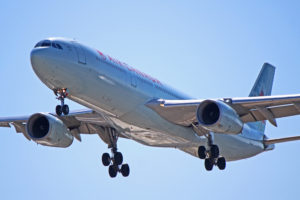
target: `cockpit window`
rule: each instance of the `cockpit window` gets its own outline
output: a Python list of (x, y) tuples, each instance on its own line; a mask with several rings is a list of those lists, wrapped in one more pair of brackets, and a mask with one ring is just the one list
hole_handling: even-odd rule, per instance
[(57, 49), (63, 50), (61, 49), (63, 49), (61, 45), (55, 42), (53, 42), (49, 40), (45, 40), (38, 42), (34, 47), (34, 48), (41, 47), (51, 47), (51, 46)]
[(59, 49), (63, 49), (61, 45), (60, 44), (56, 44), (58, 48)]
[(49, 40), (45, 40), (38, 42), (35, 46), (35, 48), (40, 47), (47, 47), (51, 46), (51, 41)]
[(60, 44), (53, 42), (52, 43), (52, 47), (59, 49), (62, 49), (62, 46)]
[(52, 43), (52, 47), (57, 48), (58, 48), (56, 44), (57, 43)]
[(43, 41), (39, 42), (34, 46), (35, 48), (40, 47)]
[(41, 45), (42, 47), (46, 47), (51, 46), (51, 41), (47, 40), (44, 40), (42, 44)]

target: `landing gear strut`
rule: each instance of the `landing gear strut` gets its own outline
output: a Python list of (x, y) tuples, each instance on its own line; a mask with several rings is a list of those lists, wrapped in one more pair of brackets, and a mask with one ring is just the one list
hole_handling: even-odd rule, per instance
[(109, 172), (110, 177), (112, 178), (116, 177), (118, 172), (119, 172), (125, 177), (129, 176), (130, 170), (129, 165), (127, 164), (123, 164), (123, 157), (122, 153), (117, 151), (117, 146), (118, 134), (115, 129), (111, 128), (107, 128), (106, 130), (108, 133), (111, 145), (109, 145), (109, 148), (111, 148), (111, 157), (109, 153), (103, 153), (102, 158), (102, 164), (105, 166), (109, 166), (108, 170)]
[(64, 99), (68, 96), (67, 89), (63, 88), (64, 89), (60, 89), (54, 90), (55, 96), (56, 94), (57, 98), (61, 103), (61, 105), (57, 105), (56, 108), (56, 114), (59, 116), (63, 115), (61, 114), (68, 115), (69, 113), (69, 108), (67, 104), (64, 104)]
[(212, 170), (214, 165), (219, 166), (217, 167), (221, 170), (224, 170), (226, 166), (226, 161), (224, 157), (220, 157), (219, 153), (219, 149), (217, 145), (213, 144), (212, 138), (210, 134), (207, 137), (208, 141), (208, 145), (209, 149), (208, 150), (204, 147), (206, 146), (199, 146), (198, 149), (198, 157), (201, 159), (205, 159), (204, 166), (205, 164), (205, 168), (207, 171), (211, 171)]

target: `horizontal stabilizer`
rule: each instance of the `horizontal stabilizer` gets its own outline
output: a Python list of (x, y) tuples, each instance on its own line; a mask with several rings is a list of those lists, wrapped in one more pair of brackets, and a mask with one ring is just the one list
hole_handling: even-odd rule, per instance
[(300, 140), (300, 136), (292, 136), (294, 137), (289, 137), (274, 139), (264, 140), (264, 144), (267, 145), (279, 143), (288, 142), (293, 141)]

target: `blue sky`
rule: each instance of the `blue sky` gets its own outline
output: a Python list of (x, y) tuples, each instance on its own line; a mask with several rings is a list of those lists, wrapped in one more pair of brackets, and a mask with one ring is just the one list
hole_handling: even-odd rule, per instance
[[(29, 57), (31, 49), (39, 40), (52, 36), (69, 37), (96, 48), (153, 76), (194, 97), (205, 98), (247, 96), (263, 63), (268, 61), (277, 67), (273, 90), (273, 94), (291, 94), (300, 92), (299, 66), (300, 38), (300, 4), (296, 1), (250, 1), (246, 3), (241, 1), (87, 1), (80, 3), (82, 1), (1, 1), (0, 6), (0, 82), (2, 93), (0, 101), (0, 116), (11, 116), (29, 114), (42, 111), (53, 111), (57, 102), (52, 92), (42, 84), (31, 69)], [(83, 136), (83, 142), (75, 141), (71, 147), (64, 149), (44, 147), (28, 141), (20, 134), (16, 134), (14, 129), (0, 128), (0, 199), (125, 199), (206, 199), (238, 199), (279, 199), (296, 198), (298, 194), (300, 160), (298, 156), (300, 152), (300, 142), (294, 142), (277, 145), (274, 151), (261, 154), (256, 157), (236, 162), (228, 163), (225, 171), (214, 170), (210, 172), (205, 172), (203, 161), (175, 149), (155, 148), (147, 147), (129, 140), (120, 140), (119, 146), (131, 168), (131, 173), (128, 178), (118, 177), (114, 179), (109, 178), (107, 168), (103, 167), (100, 160), (102, 153), (108, 151), (107, 147), (97, 135)], [(275, 128), (268, 124), (265, 134), (273, 138), (300, 134), (300, 116), (278, 120), (279, 127)], [(69, 101), (68, 103), (73, 110), (82, 107)]]

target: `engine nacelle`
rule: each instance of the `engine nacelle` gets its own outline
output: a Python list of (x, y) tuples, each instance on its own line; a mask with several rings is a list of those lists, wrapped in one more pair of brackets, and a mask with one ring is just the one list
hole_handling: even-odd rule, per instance
[(205, 100), (198, 106), (196, 114), (197, 119), (199, 124), (208, 130), (217, 133), (236, 134), (241, 133), (241, 132), (243, 128), (243, 123), (240, 119), (240, 118), (234, 109), (225, 103), (221, 101), (207, 100)]
[(58, 118), (52, 115), (44, 113), (36, 113), (31, 116), (27, 122), (26, 127), (27, 134), (31, 139), (39, 144), (46, 146), (59, 147), (67, 147), (71, 145), (73, 141), (73, 136), (63, 122)]

